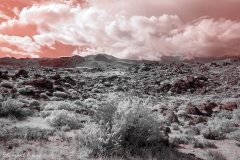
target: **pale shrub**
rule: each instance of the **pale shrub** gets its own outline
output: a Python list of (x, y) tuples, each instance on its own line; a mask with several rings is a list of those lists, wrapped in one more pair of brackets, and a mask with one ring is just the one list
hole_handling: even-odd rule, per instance
[(5, 82), (1, 82), (0, 85), (1, 87), (12, 88), (13, 88), (13, 83), (11, 82), (3, 81)]
[(233, 111), (233, 119), (238, 122), (240, 123), (240, 105), (238, 105), (238, 108), (234, 110)]
[(118, 154), (123, 155), (127, 151), (133, 154), (140, 154), (144, 147), (150, 148), (153, 154), (157, 152), (163, 145), (163, 143), (168, 143), (168, 138), (159, 130), (164, 128), (164, 124), (163, 121), (160, 121), (158, 115), (155, 113), (151, 113), (151, 109), (147, 108), (148, 102), (135, 97), (124, 98), (112, 97), (112, 95), (104, 105), (104, 103), (99, 106), (96, 112), (97, 113), (94, 119), (95, 123), (88, 123), (84, 129), (81, 135), (77, 135), (75, 138), (79, 147), (83, 147), (86, 146), (92, 149), (93, 153), (92, 154), (96, 156), (100, 154), (101, 155), (107, 155)]
[(26, 94), (31, 94), (35, 93), (36, 89), (33, 87), (29, 85), (26, 85), (28, 86), (24, 86), (23, 88), (18, 88), (17, 91), (21, 94), (25, 95)]
[(234, 125), (234, 121), (232, 120), (226, 119), (225, 117), (221, 118), (217, 117), (213, 117), (215, 118), (209, 119), (207, 125), (208, 123), (208, 126), (215, 128), (221, 128), (221, 129), (224, 133), (228, 133), (236, 130), (235, 126)]
[(46, 120), (50, 125), (54, 127), (59, 128), (63, 126), (69, 126), (71, 130), (72, 129), (76, 129), (80, 127), (80, 124), (79, 124), (77, 119), (75, 115), (65, 110), (54, 110), (56, 111), (52, 111), (51, 115), (49, 115), (46, 119)]
[(52, 111), (41, 111), (40, 114), (41, 117), (44, 118), (45, 118), (51, 115)]
[(47, 104), (44, 108), (44, 110), (60, 110), (64, 109), (65, 110), (72, 111), (76, 109), (76, 106), (73, 105), (68, 102), (62, 101), (54, 101), (56, 102), (51, 102)]
[(6, 116), (11, 115), (15, 117), (20, 119), (30, 115), (33, 113), (30, 109), (26, 108), (23, 108), (23, 103), (20, 102), (16, 100), (12, 99), (7, 99), (7, 100), (1, 103), (0, 104), (0, 116)]
[(30, 103), (30, 105), (35, 106), (40, 106), (41, 102), (37, 100), (31, 100)]
[(208, 127), (201, 132), (204, 138), (209, 139), (218, 140), (223, 139), (225, 138), (225, 134), (221, 128), (219, 127), (216, 128), (212, 127)]
[(239, 130), (232, 132), (228, 134), (227, 138), (236, 140), (236, 141), (240, 142), (240, 130)]
[(53, 94), (55, 97), (66, 98), (68, 97), (68, 94), (64, 92), (56, 91), (58, 92), (53, 92)]
[(217, 151), (209, 150), (207, 153), (207, 159), (205, 160), (227, 160), (227, 159), (221, 152)]
[(172, 123), (171, 126), (173, 130), (179, 130), (179, 125), (176, 123)]

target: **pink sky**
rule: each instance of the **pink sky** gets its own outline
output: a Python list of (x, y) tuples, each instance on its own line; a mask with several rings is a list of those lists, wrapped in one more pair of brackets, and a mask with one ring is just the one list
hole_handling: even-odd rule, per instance
[(120, 58), (158, 60), (162, 56), (182, 56), (187, 58), (202, 57), (217, 57), (226, 55), (231, 56), (240, 56), (240, 1), (236, 0), (130, 0), (86, 0), (88, 1), (78, 0), (1, 0), (0, 9), (0, 57), (5, 57), (7, 56), (19, 58), (28, 57), (36, 58), (41, 57), (54, 57), (78, 55), (83, 56), (93, 54), (105, 53)]

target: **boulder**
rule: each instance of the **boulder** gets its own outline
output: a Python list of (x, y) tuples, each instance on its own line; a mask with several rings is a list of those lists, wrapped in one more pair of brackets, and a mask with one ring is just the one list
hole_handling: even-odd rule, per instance
[(29, 82), (25, 83), (25, 85), (32, 85), (33, 86), (42, 88), (47, 89), (53, 89), (53, 83), (51, 81), (44, 79), (39, 79), (41, 80), (36, 80)]
[(187, 114), (200, 115), (202, 114), (199, 110), (195, 105), (189, 104), (185, 109), (185, 111)]
[(16, 75), (15, 73), (15, 77), (18, 78), (19, 76), (23, 76), (24, 78), (28, 78), (28, 72), (22, 69), (21, 70), (20, 69)]

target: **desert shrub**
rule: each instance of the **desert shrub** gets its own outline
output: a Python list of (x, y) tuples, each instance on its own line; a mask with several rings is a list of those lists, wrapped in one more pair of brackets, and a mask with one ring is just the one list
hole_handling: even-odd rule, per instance
[(49, 96), (45, 93), (42, 93), (40, 94), (41, 98), (47, 99), (48, 97)]
[(7, 139), (20, 138), (30, 140), (44, 139), (47, 140), (48, 138), (48, 136), (53, 135), (54, 131), (52, 130), (47, 129), (43, 129), (36, 127), (37, 128), (25, 127), (10, 127), (12, 128), (6, 127), (2, 127), (0, 131), (0, 138)]
[(41, 117), (44, 118), (45, 118), (51, 115), (52, 111), (41, 111), (40, 114)]
[(217, 128), (221, 128), (221, 129), (224, 133), (228, 133), (236, 130), (235, 125), (234, 127), (234, 122), (235, 121), (224, 118), (221, 118), (216, 117), (212, 118), (209, 120), (208, 121), (208, 126)]
[(68, 96), (68, 94), (64, 92), (56, 91), (57, 92), (53, 92), (53, 96), (61, 98), (67, 98)]
[(11, 82), (3, 81), (5, 82), (1, 82), (0, 85), (1, 87), (12, 88), (13, 88), (13, 83)]
[(227, 135), (228, 140), (229, 139), (233, 139), (240, 142), (240, 130), (239, 130), (232, 132)]
[(207, 126), (202, 123), (200, 123), (195, 126), (199, 131), (200, 129), (200, 132), (204, 130), (206, 127)]
[(233, 119), (236, 121), (240, 122), (240, 107), (239, 107), (233, 111)]
[(200, 131), (197, 127), (193, 126), (189, 128), (187, 128), (184, 132), (185, 134), (194, 135), (199, 135), (200, 133)]
[(172, 123), (171, 126), (173, 130), (179, 130), (179, 125), (176, 123)]
[(147, 102), (134, 97), (122, 99), (114, 97), (113, 99), (109, 99), (104, 105), (104, 103), (99, 106), (96, 112), (97, 113), (94, 118), (94, 122), (86, 124), (85, 128), (81, 135), (76, 135), (75, 139), (78, 145), (78, 147), (82, 147), (86, 146), (92, 149), (92, 153), (94, 156), (103, 155), (107, 155), (117, 154), (124, 155), (126, 151), (133, 155), (140, 155), (142, 150), (145, 148), (150, 148), (153, 155), (164, 146), (163, 143), (168, 143), (167, 137), (159, 131), (164, 127), (164, 123), (158, 119), (158, 115), (150, 112), (152, 111), (147, 107)]
[(29, 100), (28, 99), (18, 98), (18, 101), (26, 104), (29, 104)]
[(29, 85), (27, 85), (22, 88), (18, 88), (17, 90), (19, 93), (24, 95), (31, 94), (35, 93), (35, 88)]
[(232, 119), (233, 115), (232, 111), (225, 110), (221, 110), (221, 111), (217, 113), (213, 113), (212, 116), (214, 119), (216, 117), (220, 119), (224, 118), (225, 119), (230, 119), (228, 120)]
[(73, 111), (75, 108), (75, 106), (74, 106), (69, 103), (63, 101), (59, 101), (55, 108), (55, 109), (60, 110), (65, 109), (63, 110)]
[(192, 136), (188, 136), (183, 135), (179, 136), (175, 136), (170, 138), (169, 141), (172, 146), (178, 146), (180, 144), (190, 144), (195, 142), (197, 140)]
[(31, 100), (30, 103), (30, 105), (34, 106), (38, 106), (42, 103), (40, 101), (36, 100)]
[(47, 122), (52, 126), (57, 128), (61, 128), (63, 126), (68, 126), (72, 129), (76, 129), (80, 127), (80, 124), (79, 124), (77, 119), (75, 115), (65, 110), (55, 110), (53, 111), (52, 111), (51, 115), (49, 115), (46, 119)]
[(19, 119), (23, 118), (27, 116), (29, 116), (33, 113), (30, 109), (26, 108), (23, 108), (23, 103), (17, 101), (13, 99), (7, 99), (7, 100), (1, 103), (0, 104), (0, 116), (4, 116), (3, 117), (11, 115)]
[(204, 138), (208, 139), (219, 140), (219, 139), (223, 139), (225, 138), (225, 134), (220, 127), (216, 128), (212, 127), (208, 127), (201, 132)]
[(54, 101), (56, 102), (51, 102), (47, 104), (44, 108), (44, 110), (60, 110), (65, 109), (63, 110), (73, 111), (76, 107), (67, 102), (61, 101)]
[(181, 117), (184, 116), (188, 116), (186, 112), (183, 110), (179, 110), (177, 113), (177, 115)]
[(227, 159), (221, 152), (217, 151), (209, 150), (207, 153), (207, 160), (227, 160)]
[(190, 144), (192, 147), (197, 148), (217, 148), (215, 144), (211, 142), (204, 140), (203, 142), (201, 139), (201, 141), (197, 139), (194, 141), (192, 141), (194, 142)]
[(83, 103), (83, 105), (84, 105), (88, 108), (93, 108), (93, 106), (97, 104), (97, 101), (96, 100), (92, 98), (90, 98), (86, 99)]

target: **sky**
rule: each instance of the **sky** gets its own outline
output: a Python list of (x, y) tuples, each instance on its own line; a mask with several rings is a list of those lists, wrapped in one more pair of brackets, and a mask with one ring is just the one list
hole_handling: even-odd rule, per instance
[(162, 56), (173, 56), (182, 57), (186, 59), (193, 59), (199, 57), (203, 57), (240, 56), (240, 0), (1, 0), (0, 7), (0, 57), (33, 58), (49, 57), (52, 58), (78, 55), (82, 56), (100, 54), (106, 54), (125, 59), (146, 60), (160, 60)]

